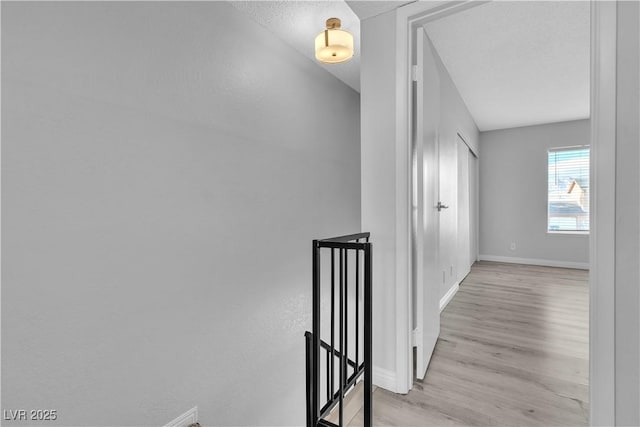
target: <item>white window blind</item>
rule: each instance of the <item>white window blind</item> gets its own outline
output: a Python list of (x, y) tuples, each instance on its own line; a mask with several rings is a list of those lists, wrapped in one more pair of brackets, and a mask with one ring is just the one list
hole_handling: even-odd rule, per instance
[(588, 146), (582, 146), (552, 149), (548, 151), (548, 232), (589, 232), (589, 166), (590, 150)]

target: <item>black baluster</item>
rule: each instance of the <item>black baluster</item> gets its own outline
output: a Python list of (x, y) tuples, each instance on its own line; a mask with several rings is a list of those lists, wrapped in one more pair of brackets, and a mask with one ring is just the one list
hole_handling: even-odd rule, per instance
[(329, 350), (326, 350), (326, 388), (327, 400), (329, 401), (331, 398), (331, 391), (329, 388), (330, 380), (329, 382), (330, 368), (330, 355)]
[(313, 341), (311, 333), (307, 331), (305, 334), (305, 349), (306, 361), (305, 365), (306, 371), (306, 424), (307, 427), (313, 427), (312, 406), (312, 390), (314, 386), (313, 384), (312, 367), (311, 359), (312, 355), (312, 341)]
[(364, 378), (364, 427), (372, 427), (372, 332), (372, 245), (368, 242), (365, 247), (364, 260), (364, 356), (365, 369)]
[[(359, 365), (359, 285), (359, 272), (360, 268), (359, 259), (359, 254), (360, 250), (358, 248), (355, 252), (356, 259), (355, 266), (355, 331), (355, 369), (358, 373)], [(357, 243), (359, 243), (360, 239), (356, 239)]]
[(344, 316), (345, 312), (344, 307), (345, 300), (344, 285), (344, 249), (340, 249), (340, 274), (339, 281), (340, 285), (339, 310), (339, 324), (340, 346), (340, 360), (339, 373), (340, 377), (339, 384), (339, 426), (343, 426), (343, 407), (344, 393), (345, 363), (345, 355), (344, 350), (345, 346), (344, 337), (344, 330), (345, 326), (344, 321), (345, 320)]
[(344, 346), (344, 370), (343, 387), (346, 388), (347, 380), (349, 376), (348, 371), (348, 366), (347, 362), (348, 358), (348, 331), (349, 327), (348, 308), (348, 249), (344, 249), (344, 254), (345, 259), (344, 266), (344, 286), (345, 298), (344, 302), (345, 320), (344, 331), (345, 329)]
[(320, 250), (317, 239), (313, 243), (312, 267), (313, 281), (313, 291), (312, 338), (313, 343), (312, 350), (312, 373), (313, 379), (312, 402), (312, 422), (314, 427), (319, 417), (319, 405), (320, 389), (318, 380), (320, 349)]

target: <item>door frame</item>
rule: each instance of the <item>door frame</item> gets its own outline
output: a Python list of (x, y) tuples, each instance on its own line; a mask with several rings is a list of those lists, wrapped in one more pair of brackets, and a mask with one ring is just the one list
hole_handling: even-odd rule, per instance
[[(590, 85), (591, 127), (591, 180), (592, 184), (590, 222), (591, 226), (589, 243), (590, 263), (589, 285), (590, 289), (589, 367), (590, 425), (615, 425), (615, 419), (615, 322), (615, 165), (616, 139), (616, 59), (617, 3), (591, 0), (591, 62)], [(414, 29), (425, 22), (463, 11), (488, 2), (482, 1), (455, 1), (414, 2), (397, 9), (396, 14), (396, 140), (399, 147), (411, 147), (412, 98), (411, 94), (413, 57), (415, 50)], [(412, 385), (412, 303), (411, 280), (396, 280), (396, 390), (401, 393), (410, 391)], [(411, 253), (411, 226), (411, 208), (407, 206), (406, 217), (396, 216), (396, 230), (406, 230), (406, 236), (397, 235), (398, 243), (402, 243), (407, 253)], [(397, 259), (398, 277), (410, 278), (412, 269), (411, 261)], [(411, 149), (401, 151), (410, 155), (404, 160), (405, 183), (411, 184)]]
[(405, 195), (398, 199), (398, 213), (404, 212), (396, 216), (396, 243), (398, 248), (403, 248), (396, 255), (396, 268), (395, 311), (396, 315), (395, 378), (395, 393), (406, 393), (412, 388), (413, 378), (412, 350), (413, 346), (412, 317), (412, 274), (413, 266), (410, 257), (400, 257), (402, 253), (411, 254), (412, 237), (410, 196), (412, 176), (411, 144), (412, 140), (412, 71), (415, 58), (415, 29), (424, 22), (441, 18), (488, 2), (482, 1), (464, 0), (466, 1), (442, 1), (414, 2), (396, 9), (396, 75), (396, 114), (395, 119), (397, 166), (397, 185), (398, 195)]

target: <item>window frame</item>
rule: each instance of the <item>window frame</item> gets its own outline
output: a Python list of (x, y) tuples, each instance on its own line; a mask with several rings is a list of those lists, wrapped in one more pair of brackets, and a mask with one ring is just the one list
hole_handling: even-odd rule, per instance
[[(589, 192), (591, 185), (591, 148), (589, 144), (581, 144), (583, 145), (578, 145), (554, 147), (547, 148), (546, 153), (547, 170), (546, 174), (547, 184), (546, 195), (547, 193), (546, 210), (546, 234), (551, 235), (565, 235), (586, 236), (590, 236), (591, 226), (590, 220), (588, 230), (552, 230), (549, 228), (550, 224), (549, 205), (550, 201), (549, 182), (549, 154), (553, 152), (570, 151), (574, 150), (587, 149), (589, 150), (588, 176), (589, 178)], [(591, 215), (591, 207), (589, 205), (589, 220)]]

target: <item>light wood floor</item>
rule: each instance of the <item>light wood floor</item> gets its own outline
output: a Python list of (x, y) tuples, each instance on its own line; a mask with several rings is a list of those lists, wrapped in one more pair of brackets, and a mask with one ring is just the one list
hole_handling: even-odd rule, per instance
[[(480, 262), (475, 264), (454, 298), (441, 315), (441, 333), (424, 381), (417, 381), (408, 395), (398, 395), (378, 388), (374, 394), (374, 426), (447, 426), (451, 425), (510, 426), (588, 426), (588, 275), (587, 271), (487, 262)], [(354, 427), (362, 425), (362, 414), (358, 413), (350, 425)]]

